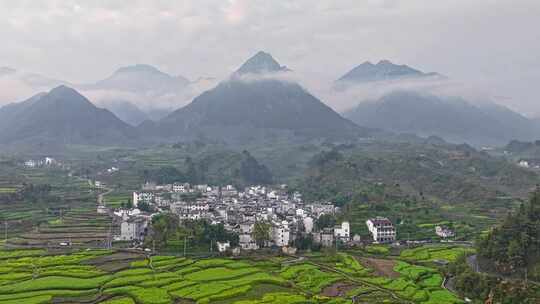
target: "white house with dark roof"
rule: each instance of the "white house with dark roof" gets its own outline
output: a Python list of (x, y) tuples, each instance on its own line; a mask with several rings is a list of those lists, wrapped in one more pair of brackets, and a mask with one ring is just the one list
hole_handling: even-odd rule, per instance
[(375, 243), (387, 243), (392, 242), (396, 240), (396, 230), (394, 226), (391, 221), (387, 218), (383, 217), (375, 217), (377, 218), (368, 219), (366, 222), (368, 229), (372, 235)]

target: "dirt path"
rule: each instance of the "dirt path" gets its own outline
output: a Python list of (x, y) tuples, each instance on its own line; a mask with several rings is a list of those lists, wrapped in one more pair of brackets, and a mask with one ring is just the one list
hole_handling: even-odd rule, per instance
[(323, 289), (322, 294), (323, 295), (329, 297), (342, 297), (346, 296), (349, 291), (354, 289), (355, 287), (354, 285), (345, 283), (343, 282), (337, 282)]
[(400, 274), (394, 270), (395, 264), (396, 266), (396, 261), (392, 260), (383, 259), (369, 258), (358, 258), (359, 262), (366, 267), (374, 270), (374, 274), (385, 277), (392, 278), (399, 278)]
[(98, 194), (97, 200), (98, 206), (101, 205), (103, 205), (104, 196), (112, 192), (114, 190), (110, 188), (104, 188), (106, 191), (102, 193)]
[(366, 281), (359, 278), (354, 277), (346, 273), (329, 266), (311, 261), (309, 262), (314, 265), (319, 267), (320, 269), (324, 269), (331, 272), (337, 273), (341, 275), (348, 280), (354, 283), (358, 283), (367, 286), (371, 287), (379, 291), (386, 293), (390, 295), (400, 303), (414, 303), (410, 301), (402, 298), (398, 296), (395, 292)]

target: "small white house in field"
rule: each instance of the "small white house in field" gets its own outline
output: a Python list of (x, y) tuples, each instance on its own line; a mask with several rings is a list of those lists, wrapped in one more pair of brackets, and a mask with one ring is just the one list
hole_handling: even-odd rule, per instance
[(448, 238), (453, 237), (455, 236), (455, 232), (449, 228), (445, 226), (441, 225), (439, 225), (435, 227), (435, 231), (437, 235), (438, 236), (442, 238)]
[(228, 241), (226, 242), (217, 242), (218, 251), (221, 253), (226, 252), (231, 246), (230, 247), (230, 242)]
[(518, 164), (518, 166), (525, 168), (529, 168), (530, 167), (529, 162), (524, 160), (520, 160)]

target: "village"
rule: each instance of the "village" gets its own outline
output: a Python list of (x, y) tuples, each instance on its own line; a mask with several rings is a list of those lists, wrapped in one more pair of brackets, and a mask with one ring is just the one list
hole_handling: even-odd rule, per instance
[[(238, 246), (234, 247), (230, 241), (216, 242), (216, 246), (219, 252), (230, 251), (234, 252), (255, 250), (267, 247), (277, 247), (287, 253), (293, 253), (297, 250), (292, 245), (297, 238), (308, 238), (321, 247), (350, 246), (364, 244), (390, 244), (396, 242), (396, 227), (388, 218), (377, 216), (367, 220), (366, 225), (370, 234), (369, 238), (351, 233), (350, 223), (344, 220), (331, 227), (317, 228), (317, 220), (324, 216), (338, 217), (341, 212), (340, 208), (329, 202), (305, 202), (301, 193), (289, 190), (286, 184), (273, 187), (257, 185), (239, 189), (231, 185), (221, 187), (206, 185), (191, 185), (187, 183), (178, 183), (163, 185), (146, 182), (139, 191), (134, 192), (129, 205), (111, 212), (103, 203), (98, 206), (98, 213), (112, 213), (119, 228), (113, 237), (115, 241), (130, 241), (134, 244), (141, 244), (151, 227), (152, 216), (167, 212), (176, 215), (180, 221), (204, 220), (213, 225), (222, 224), (227, 231), (238, 235)], [(265, 225), (268, 237), (264, 242), (258, 242), (254, 234), (258, 225)], [(437, 226), (435, 233), (442, 238), (453, 237), (453, 231), (443, 226)]]

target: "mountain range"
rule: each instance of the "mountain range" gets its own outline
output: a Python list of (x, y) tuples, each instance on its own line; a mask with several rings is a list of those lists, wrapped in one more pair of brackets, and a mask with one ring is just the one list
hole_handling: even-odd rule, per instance
[(378, 99), (362, 102), (352, 109), (344, 113), (345, 117), (362, 126), (377, 128), (396, 133), (410, 133), (425, 136), (435, 135), (452, 142), (464, 142), (481, 145), (497, 145), (504, 144), (513, 139), (533, 139), (537, 133), (538, 127), (533, 121), (505, 107), (492, 103), (473, 104), (461, 98), (439, 97), (432, 95), (411, 91), (397, 91), (385, 95)]
[[(92, 84), (61, 86), (46, 93), (39, 94), (24, 102), (6, 105), (0, 109), (0, 143), (24, 141), (45, 141), (71, 143), (96, 143), (100, 144), (136, 142), (174, 141), (188, 139), (205, 139), (228, 142), (249, 142), (271, 139), (321, 138), (335, 140), (347, 140), (381, 134), (376, 129), (401, 134), (416, 134), (422, 136), (436, 136), (452, 142), (464, 142), (480, 145), (503, 145), (512, 140), (535, 140), (540, 127), (539, 121), (529, 119), (505, 107), (487, 102), (479, 104), (455, 97), (442, 97), (411, 91), (394, 91), (374, 100), (363, 101), (341, 116), (293, 80), (285, 80), (280, 74), (292, 71), (274, 59), (269, 53), (259, 52), (242, 64), (229, 78), (214, 86), (215, 79), (203, 78), (193, 82), (182, 76), (172, 76), (148, 65), (137, 65), (120, 68), (109, 77)], [(336, 81), (358, 83), (383, 80), (395, 80), (441, 76), (436, 73), (425, 73), (405, 65), (397, 65), (383, 59), (377, 64), (365, 63), (358, 66)], [(50, 86), (64, 82), (30, 73), (21, 73), (14, 69), (0, 67), (0, 77), (22, 75), (22, 79), (39, 87)], [(192, 94), (209, 86), (213, 86), (184, 106), (178, 106), (178, 98)], [(158, 103), (163, 103), (163, 97), (170, 100), (166, 107), (152, 107)], [(130, 98), (140, 101), (142, 97), (147, 107), (143, 109)], [(97, 107), (74, 89), (91, 98)], [(95, 93), (104, 92), (123, 92), (117, 95)]]
[(6, 105), (0, 109), (0, 143), (13, 145), (14, 144), (106, 144), (112, 145), (123, 144), (135, 139), (137, 135), (134, 128), (119, 119), (108, 110), (97, 108), (90, 101), (73, 89), (65, 86), (60, 86), (47, 93), (39, 94), (23, 102)]
[[(260, 52), (247, 61), (228, 79), (197, 97), (187, 106), (182, 107), (156, 122), (151, 121), (139, 110), (128, 101), (115, 101), (107, 104), (118, 117), (109, 110), (98, 108), (74, 89), (62, 85), (46, 93), (40, 94), (24, 102), (8, 105), (0, 109), (0, 143), (25, 142), (46, 142), (92, 144), (118, 144), (132, 142), (136, 139), (145, 142), (198, 138), (202, 138), (228, 142), (251, 142), (255, 140), (273, 138), (305, 138), (350, 139), (369, 135), (371, 131), (360, 127), (344, 118), (296, 83), (271, 77), (274, 72), (289, 71), (281, 65), (269, 54)], [(179, 78), (172, 79), (166, 75), (148, 66), (138, 66), (122, 70), (106, 80), (99, 83), (99, 87), (126, 90), (138, 90), (136, 86), (128, 86), (141, 75), (155, 74), (149, 82), (171, 81), (165, 87), (186, 85), (186, 81)], [(128, 110), (132, 112), (128, 117), (123, 116)], [(247, 74), (254, 74), (262, 77), (252, 77)], [(136, 128), (132, 127), (147, 119)], [(148, 84), (144, 91), (153, 86)]]
[(212, 77), (201, 77), (193, 82), (180, 75), (175, 76), (166, 73), (153, 66), (145, 64), (137, 64), (119, 68), (106, 78), (95, 82), (78, 84), (45, 76), (35, 73), (22, 71), (7, 67), (0, 67), (0, 86), (9, 86), (9, 90), (5, 90), (5, 94), (0, 94), (0, 104), (10, 103), (24, 95), (30, 96), (44, 91), (48, 91), (58, 86), (63, 85), (73, 88), (87, 96), (95, 103), (114, 112), (131, 124), (140, 121), (141, 113), (135, 114), (134, 107), (138, 108), (149, 119), (158, 120), (171, 112), (188, 103), (196, 96), (208, 88), (215, 86), (216, 82)]
[(249, 74), (260, 75), (270, 75), (275, 72), (287, 71), (288, 69), (280, 65), (270, 54), (259, 52), (244, 63), (229, 79), (222, 82), (216, 87), (202, 94), (193, 100), (189, 105), (177, 110), (155, 124), (149, 123), (141, 125), (140, 129), (142, 133), (176, 138), (189, 137), (220, 139), (227, 141), (242, 141), (275, 136), (300, 136), (308, 138), (326, 137), (341, 138), (348, 138), (358, 136), (366, 136), (368, 131), (345, 119), (296, 83), (267, 77), (243, 77)]

